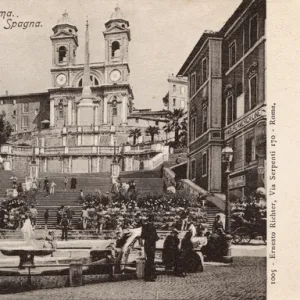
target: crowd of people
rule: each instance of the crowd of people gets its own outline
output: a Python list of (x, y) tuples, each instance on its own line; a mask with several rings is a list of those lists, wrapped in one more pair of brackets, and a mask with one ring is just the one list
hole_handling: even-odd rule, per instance
[(156, 227), (162, 230), (168, 230), (173, 227), (179, 230), (185, 230), (192, 225), (196, 228), (207, 222), (207, 217), (203, 210), (201, 201), (198, 201), (197, 197), (189, 196), (181, 196), (170, 194), (139, 195), (134, 180), (127, 183), (120, 180), (114, 184), (111, 192), (102, 193), (99, 190), (92, 194), (87, 195), (81, 199), (82, 207), (82, 217), (78, 228), (85, 229), (94, 229), (101, 234), (103, 229), (110, 230), (116, 230), (116, 228), (136, 228), (151, 214), (155, 214), (155, 221)]

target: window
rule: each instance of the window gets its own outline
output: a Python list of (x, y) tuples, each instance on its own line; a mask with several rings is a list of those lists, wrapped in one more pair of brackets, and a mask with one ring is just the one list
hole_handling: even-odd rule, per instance
[(180, 90), (180, 94), (184, 94), (185, 93), (185, 89), (184, 86), (181, 86)]
[(63, 119), (64, 117), (64, 109), (63, 102), (62, 99), (59, 103), (58, 108), (58, 117), (59, 119)]
[[(99, 86), (99, 80), (93, 75), (90, 76), (91, 85), (94, 86)], [(83, 85), (83, 78), (81, 78), (78, 82), (77, 86), (80, 87), (84, 86)]]
[(158, 126), (159, 125), (159, 121), (155, 121), (155, 125)]
[(207, 105), (204, 105), (202, 111), (202, 131), (203, 133), (207, 131), (207, 116), (208, 110)]
[(207, 152), (206, 152), (202, 154), (202, 174), (203, 178), (205, 176), (207, 176)]
[(208, 71), (207, 64), (207, 58), (204, 58), (202, 61), (202, 84), (206, 81), (208, 76), (207, 75), (207, 69)]
[(29, 125), (29, 117), (27, 116), (23, 116), (22, 121), (22, 127), (28, 127)]
[(191, 121), (191, 141), (195, 140), (196, 136), (196, 119), (194, 116)]
[(66, 56), (67, 50), (65, 46), (61, 46), (58, 51), (59, 53), (59, 63), (67, 62), (66, 61)]
[(196, 73), (194, 73), (191, 75), (190, 88), (190, 96), (193, 96), (195, 94), (196, 90)]
[(29, 111), (29, 103), (23, 103), (23, 113), (28, 113)]
[(196, 179), (196, 161), (194, 158), (191, 162), (191, 179), (194, 180)]
[(176, 106), (176, 99), (174, 97), (173, 102), (173, 106)]
[(236, 41), (232, 42), (229, 46), (229, 67), (232, 67), (236, 62)]
[(230, 95), (226, 100), (226, 125), (228, 125), (232, 123), (236, 118), (235, 104), (233, 95)]
[(256, 159), (255, 146), (255, 141), (253, 137), (246, 139), (245, 152), (245, 159), (246, 163), (249, 163), (255, 160)]
[(17, 124), (14, 124), (12, 127), (13, 132), (16, 132), (17, 130)]
[(139, 123), (139, 119), (137, 117), (135, 120), (136, 123)]
[(250, 110), (254, 108), (257, 104), (257, 74), (249, 79), (249, 104)]
[(112, 58), (116, 58), (120, 56), (120, 45), (118, 41), (114, 41), (112, 44), (111, 48), (112, 48), (111, 52), (112, 54)]
[(117, 107), (113, 107), (112, 110), (112, 114), (113, 116), (117, 116)]
[(250, 38), (250, 47), (252, 47), (258, 39), (258, 15), (256, 15), (250, 19), (250, 27), (249, 25), (250, 30), (249, 34)]
[(39, 112), (39, 110), (37, 109), (35, 109), (35, 116), (37, 116)]
[(17, 114), (17, 111), (15, 110), (13, 110), (12, 114), (13, 118), (15, 118)]
[(185, 101), (183, 100), (181, 100), (181, 109), (184, 109), (185, 107)]
[(176, 85), (173, 85), (173, 92), (176, 92)]

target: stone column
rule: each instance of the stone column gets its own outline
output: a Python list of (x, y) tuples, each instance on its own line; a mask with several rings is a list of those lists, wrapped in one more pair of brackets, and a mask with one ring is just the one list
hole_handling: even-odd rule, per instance
[(126, 124), (127, 122), (127, 94), (123, 93), (122, 94), (122, 111), (121, 122), (122, 124)]
[(77, 126), (81, 125), (80, 124), (80, 110), (78, 106), (77, 108)]
[(50, 98), (50, 127), (53, 127), (55, 122), (55, 108), (54, 104), (56, 103), (54, 103), (55, 99), (54, 98)]
[(72, 125), (72, 100), (70, 99), (68, 99), (68, 119), (67, 123), (69, 126)]
[(70, 155), (68, 163), (68, 172), (71, 173), (72, 169), (72, 158)]
[(103, 123), (106, 124), (107, 124), (107, 104), (108, 106), (107, 102), (108, 102), (107, 96), (104, 97), (103, 106)]
[(94, 118), (95, 120), (94, 121), (94, 125), (99, 125), (99, 121), (98, 118), (99, 120), (98, 113), (98, 106), (99, 105), (95, 106)]

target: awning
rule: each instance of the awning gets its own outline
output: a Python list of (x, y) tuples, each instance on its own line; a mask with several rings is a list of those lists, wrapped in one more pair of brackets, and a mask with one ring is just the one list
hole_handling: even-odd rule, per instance
[(40, 122), (43, 124), (49, 124), (50, 122), (50, 121), (46, 119)]

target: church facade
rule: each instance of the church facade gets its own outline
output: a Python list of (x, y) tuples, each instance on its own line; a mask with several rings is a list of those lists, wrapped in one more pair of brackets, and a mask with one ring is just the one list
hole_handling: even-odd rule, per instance
[[(25, 132), (50, 128), (57, 128), (77, 126), (98, 126), (102, 124), (117, 125), (127, 125), (127, 116), (131, 113), (133, 106), (133, 95), (129, 80), (130, 71), (128, 61), (128, 50), (130, 39), (130, 33), (129, 22), (125, 20), (120, 8), (117, 6), (109, 21), (105, 23), (104, 39), (105, 45), (105, 61), (100, 63), (89, 63), (89, 39), (87, 26), (86, 35), (85, 64), (76, 64), (76, 56), (79, 43), (77, 34), (78, 30), (76, 26), (69, 21), (68, 13), (64, 13), (58, 24), (53, 27), (53, 34), (50, 38), (52, 43), (51, 87), (48, 92), (42, 93), (19, 95), (7, 95), (0, 97), (0, 109), (6, 113), (7, 119), (13, 126), (15, 132)], [(89, 74), (87, 83), (92, 92), (88, 106), (82, 95), (85, 67)]]
[[(84, 64), (77, 64), (77, 50), (79, 46), (77, 27), (70, 21), (67, 11), (53, 28), (53, 33), (51, 37), (52, 49), (51, 87), (47, 92), (21, 95), (6, 95), (0, 97), (0, 110), (5, 112), (6, 118), (13, 127), (14, 132), (10, 140), (11, 146), (1, 149), (1, 154), (6, 160), (11, 169), (20, 168), (28, 173), (30, 157), (36, 162), (39, 172), (54, 172), (79, 173), (109, 171), (111, 163), (116, 155), (122, 162), (122, 170), (126, 171), (137, 170), (144, 168), (151, 169), (164, 160), (162, 155), (153, 164), (152, 159), (159, 153), (163, 153), (163, 149), (154, 145), (143, 147), (128, 146), (134, 137), (129, 138), (130, 129), (140, 128), (141, 136), (137, 137), (137, 142), (143, 142), (151, 139), (145, 132), (148, 125), (155, 125), (161, 129), (168, 120), (160, 115), (150, 118), (142, 113), (136, 116), (133, 105), (133, 94), (129, 79), (130, 72), (129, 63), (129, 44), (131, 39), (129, 23), (125, 18), (118, 5), (105, 25), (104, 35), (105, 53), (104, 63), (91, 63), (89, 48), (89, 25), (87, 21), (85, 32), (85, 49)], [(164, 137), (159, 134), (159, 139)]]

